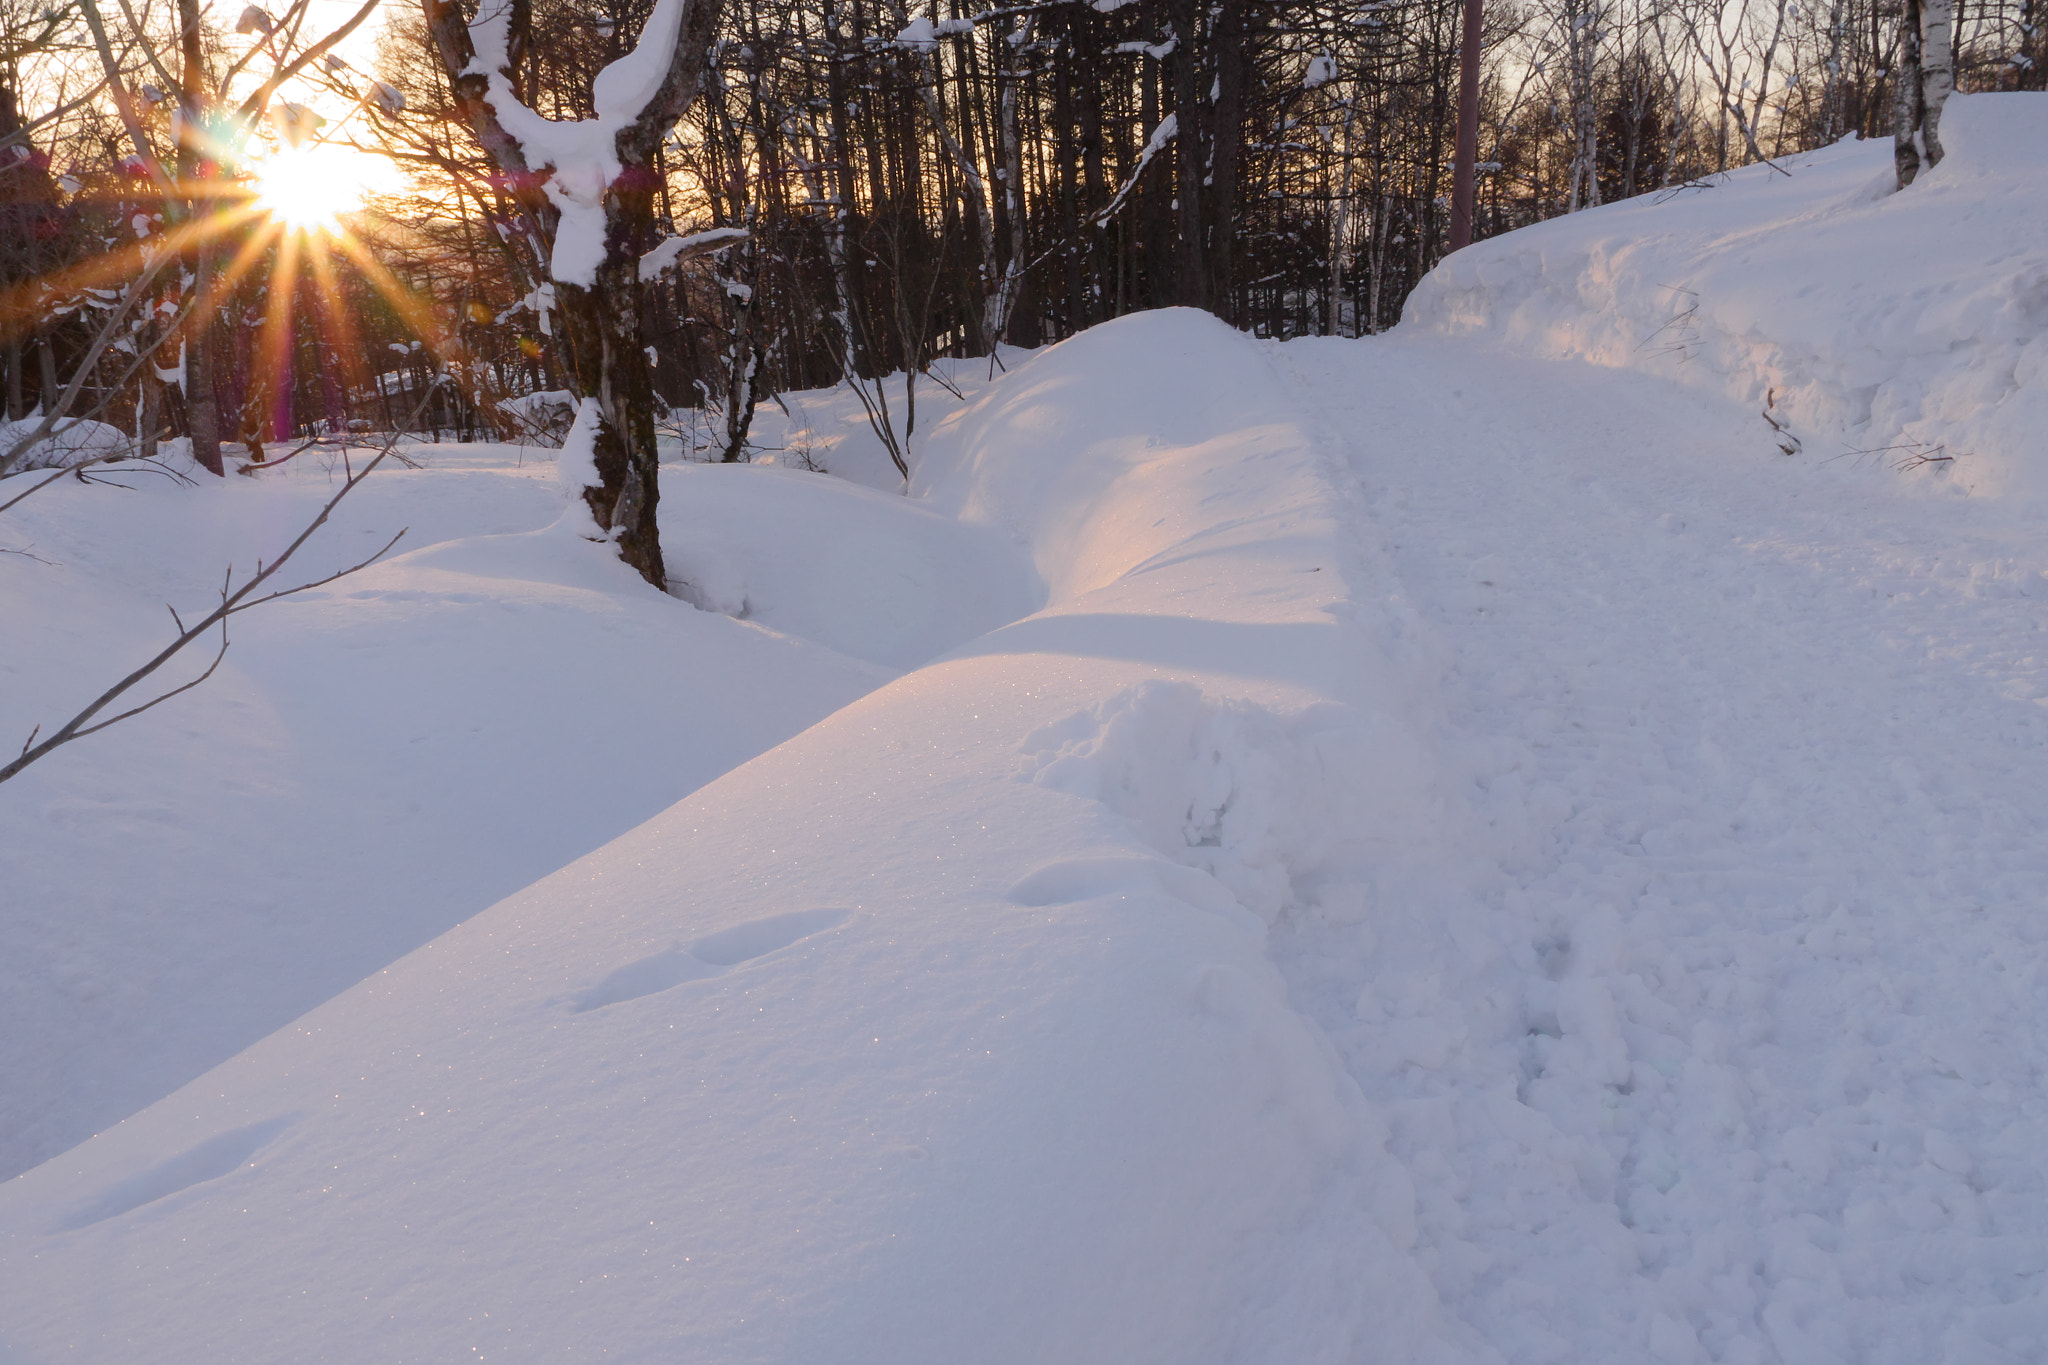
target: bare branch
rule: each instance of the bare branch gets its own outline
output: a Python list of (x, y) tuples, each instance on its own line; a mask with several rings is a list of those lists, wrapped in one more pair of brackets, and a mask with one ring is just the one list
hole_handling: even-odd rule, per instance
[(68, 474), (77, 473), (92, 465), (124, 458), (126, 454), (124, 450), (95, 455), (73, 464), (57, 468), (46, 478), (32, 485), (6, 502), (0, 504), (0, 512), (6, 511), (36, 492)]
[(131, 283), (100, 329), (88, 351), (78, 364), (71, 381), (52, 404), (37, 427), (0, 456), (0, 475), (6, 474), (34, 444), (49, 434), (74, 402), (87, 381), (94, 373), (101, 355), (114, 338), (120, 324), (138, 299), (145, 295), (149, 286), (170, 258), (170, 253), (164, 251), (151, 261), (141, 276)]
[[(227, 652), (229, 640), (223, 619), (220, 646), (207, 668), (195, 678), (142, 704), (98, 723), (74, 731), (70, 737), (76, 739), (95, 733), (121, 721), (140, 714), (174, 697), (197, 687), (212, 676)], [(12, 775), (11, 771), (0, 770), (0, 782)]]
[(380, 0), (366, 0), (362, 7), (347, 21), (310, 47), (298, 57), (278, 70), (239, 107), (236, 115), (245, 122), (261, 115), (278, 87), (309, 65), (323, 56), (364, 22), (376, 8)]
[[(41, 725), (35, 729), (18, 757), (0, 769), (2, 783), (61, 746), (147, 710), (205, 681), (217, 668), (227, 648), (226, 621), (231, 615), (334, 581), (369, 566), (388, 553), (404, 533), (403, 529), (368, 559), (313, 582), (258, 596), (255, 591), (271, 579), (326, 522), (334, 510), (395, 448), (400, 433), (392, 433), (374, 458), (353, 474), (277, 558), (263, 565), (238, 588), (230, 588), (232, 569), (222, 589), (221, 604), (193, 626), (185, 630), (149, 660), (109, 688), (39, 744), (34, 742)], [(218, 625), (223, 629), (220, 650), (202, 675), (145, 703), (104, 720), (96, 720), (100, 713)], [(411, 418), (425, 409), (427, 398), (423, 397)]]

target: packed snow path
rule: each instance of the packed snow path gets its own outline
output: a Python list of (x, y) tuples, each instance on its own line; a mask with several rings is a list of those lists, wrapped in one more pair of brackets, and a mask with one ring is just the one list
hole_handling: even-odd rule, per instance
[(1443, 744), (1466, 792), (1437, 865), (1379, 872), (1361, 914), (1284, 922), (1273, 945), (1299, 1005), (1325, 1029), (1389, 1127), (1416, 1193), (1418, 1253), (1445, 1303), (1509, 1361), (2025, 1361), (2048, 1354), (2048, 1227), (2041, 1021), (2048, 1016), (2043, 768), (2048, 727), (2048, 559), (2040, 529), (1997, 502), (1951, 497), (1866, 463), (1783, 458), (1760, 417), (1652, 378), (1573, 364), (1522, 360), (1406, 334), (1367, 343), (1298, 342), (1281, 350), (1320, 438), (1355, 470), (1388, 593), (1404, 596), (1444, 642)]

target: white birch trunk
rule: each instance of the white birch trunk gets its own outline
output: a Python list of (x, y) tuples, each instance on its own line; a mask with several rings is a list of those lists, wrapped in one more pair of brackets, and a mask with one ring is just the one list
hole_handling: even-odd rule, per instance
[[(1017, 91), (1018, 83), (1014, 77), (1005, 83), (999, 105), (999, 126), (1004, 176), (1005, 211), (1010, 227), (1009, 257), (1004, 266), (1001, 280), (989, 302), (985, 324), (992, 355), (1006, 331), (1021, 280), (1025, 256), (1024, 226), (1025, 218), (1020, 197), (1023, 175), (1023, 159)], [(1034, 22), (1032, 16), (1026, 15), (1016, 20), (1019, 47), (1030, 44)]]
[(1919, 138), (1922, 123), (1924, 86), (1921, 67), (1922, 25), (1920, 0), (1904, 0), (1899, 27), (1899, 52), (1892, 71), (1894, 86), (1894, 150), (1896, 183), (1902, 190), (1915, 179), (1922, 163)]
[(1943, 157), (1938, 131), (1943, 105), (1954, 88), (1952, 46), (1953, 34), (1954, 0), (1922, 0), (1921, 12), (1922, 32), (1921, 72), (1922, 90), (1922, 113), (1920, 133), (1920, 150), (1926, 165), (1936, 165)]

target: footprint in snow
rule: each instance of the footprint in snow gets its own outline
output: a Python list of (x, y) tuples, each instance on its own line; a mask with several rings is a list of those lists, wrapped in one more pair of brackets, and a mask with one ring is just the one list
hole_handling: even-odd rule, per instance
[(770, 954), (844, 923), (851, 912), (843, 909), (816, 909), (786, 913), (750, 921), (622, 966), (573, 998), (570, 1013), (586, 1013), (666, 990), (690, 981), (716, 976), (740, 964)]
[(293, 1114), (219, 1133), (181, 1154), (114, 1185), (79, 1206), (57, 1226), (56, 1231), (74, 1231), (113, 1219), (192, 1187), (224, 1177), (250, 1163), (253, 1157), (297, 1121)]

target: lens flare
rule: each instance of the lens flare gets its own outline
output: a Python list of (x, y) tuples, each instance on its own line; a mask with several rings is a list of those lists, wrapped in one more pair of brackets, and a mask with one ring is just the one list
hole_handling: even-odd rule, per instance
[(328, 144), (282, 149), (262, 161), (255, 169), (256, 207), (284, 225), (302, 231), (338, 232), (340, 215), (361, 208), (368, 196), (385, 187), (390, 171), (384, 160), (349, 148)]

